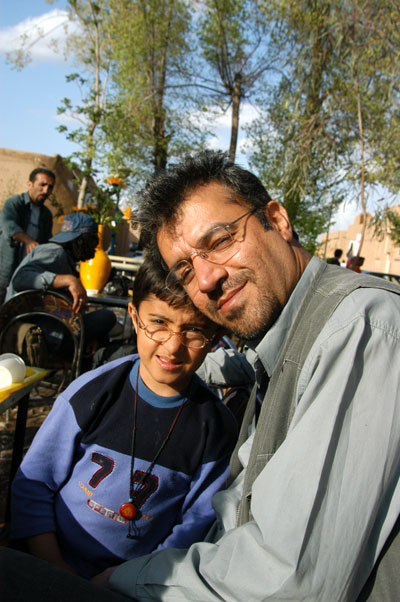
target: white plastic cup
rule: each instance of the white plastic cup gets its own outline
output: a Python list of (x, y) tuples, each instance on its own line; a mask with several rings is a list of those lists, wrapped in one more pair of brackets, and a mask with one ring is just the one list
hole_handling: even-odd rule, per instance
[(9, 353), (4, 354), (0, 355), (0, 387), (8, 386), (14, 383), (18, 383), (23, 381), (25, 377), (26, 373), (26, 369), (25, 364), (22, 358), (15, 354)]

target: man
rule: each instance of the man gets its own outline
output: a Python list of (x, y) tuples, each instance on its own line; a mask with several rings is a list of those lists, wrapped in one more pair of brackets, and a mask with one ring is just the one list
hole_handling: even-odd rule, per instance
[[(75, 266), (80, 261), (85, 261), (94, 257), (96, 247), (98, 243), (97, 224), (91, 216), (81, 213), (74, 213), (65, 217), (62, 223), (60, 232), (50, 239), (49, 243), (37, 246), (24, 258), (12, 277), (7, 293), (7, 300), (18, 292), (30, 289), (46, 290), (53, 289), (64, 293), (71, 298), (73, 311), (84, 313), (87, 300), (87, 293), (80, 280)], [(87, 342), (96, 341), (99, 346), (105, 345), (107, 341), (107, 334), (116, 322), (115, 314), (111, 310), (102, 309), (84, 314), (85, 338)], [(57, 332), (53, 338), (57, 339)]]
[(51, 211), (43, 205), (52, 192), (55, 184), (55, 175), (52, 171), (42, 168), (37, 168), (30, 173), (27, 192), (10, 197), (4, 203), (0, 217), (0, 251), (1, 257), (0, 282), (0, 304), (3, 302), (9, 282), (14, 271), (25, 255), (29, 254), (38, 244), (46, 243), (51, 236), (53, 219)]
[(343, 253), (342, 249), (336, 249), (334, 253), (334, 257), (328, 258), (327, 261), (328, 264), (332, 264), (335, 265), (340, 266), (340, 259)]
[[(201, 312), (249, 341), (257, 353), (255, 368), (257, 384), (250, 399), (237, 450), (232, 459), (233, 484), (213, 498), (218, 520), (207, 541), (192, 545), (188, 551), (169, 549), (127, 562), (100, 575), (95, 581), (140, 601), (222, 601), (301, 600), (331, 602), (367, 599), (371, 588), (376, 600), (384, 600), (380, 578), (365, 585), (394, 529), (400, 510), (400, 406), (398, 402), (400, 347), (400, 300), (394, 289), (380, 291), (378, 279), (356, 276), (309, 255), (295, 239), (285, 209), (271, 199), (254, 175), (230, 163), (222, 153), (206, 152), (186, 159), (182, 164), (156, 176), (143, 193), (138, 214), (144, 240), (167, 267), (166, 285), (178, 279)], [(398, 599), (396, 565), (395, 579), (384, 584), (389, 590), (388, 600)], [(390, 547), (379, 568), (383, 570), (395, 546)], [(261, 409), (256, 407), (255, 397), (264, 396)]]

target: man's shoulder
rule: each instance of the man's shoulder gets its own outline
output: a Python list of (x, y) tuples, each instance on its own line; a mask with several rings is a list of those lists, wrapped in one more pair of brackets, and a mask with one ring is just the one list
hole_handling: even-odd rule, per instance
[(9, 197), (4, 201), (3, 208), (13, 207), (17, 207), (19, 206), (23, 207), (27, 205), (27, 199), (26, 197), (27, 193), (18, 193), (20, 194), (11, 195), (13, 196)]
[(28, 264), (30, 265), (34, 263), (44, 261), (48, 263), (50, 259), (54, 262), (58, 262), (66, 260), (68, 257), (67, 253), (62, 246), (56, 243), (49, 242), (37, 246), (26, 256), (25, 256), (18, 269)]
[(61, 255), (65, 255), (67, 254), (65, 250), (61, 245), (54, 242), (48, 242), (39, 245), (33, 249), (32, 253), (32, 257), (37, 256), (50, 254)]

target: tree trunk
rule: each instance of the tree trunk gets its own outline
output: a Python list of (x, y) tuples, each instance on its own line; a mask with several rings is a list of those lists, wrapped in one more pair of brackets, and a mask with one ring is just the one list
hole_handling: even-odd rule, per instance
[(242, 82), (242, 77), (240, 73), (236, 73), (235, 76), (234, 87), (232, 93), (232, 110), (231, 131), (231, 135), (229, 153), (229, 159), (234, 162), (236, 153), (238, 136), (239, 124), (239, 119), (240, 105), (242, 92), (241, 88)]
[(357, 111), (358, 117), (359, 133), (360, 145), (361, 167), (360, 194), (360, 201), (362, 209), (363, 219), (360, 244), (357, 254), (359, 256), (361, 255), (361, 251), (364, 240), (367, 223), (367, 215), (365, 197), (365, 163), (364, 140), (364, 135), (362, 114), (361, 105), (361, 99), (359, 85), (359, 79), (357, 73), (356, 78)]

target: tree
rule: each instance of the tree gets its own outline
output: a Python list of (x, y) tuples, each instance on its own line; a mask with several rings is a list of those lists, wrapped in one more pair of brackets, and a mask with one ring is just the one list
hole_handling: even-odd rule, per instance
[(138, 175), (148, 172), (150, 166), (155, 170), (164, 169), (169, 157), (195, 144), (201, 145), (203, 137), (199, 127), (190, 120), (187, 99), (183, 91), (190, 82), (187, 65), (187, 59), (191, 49), (189, 44), (191, 17), (188, 3), (184, 0), (112, 0), (112, 42), (116, 67), (113, 77), (116, 90), (114, 101), (116, 109), (106, 124), (107, 135), (113, 146), (114, 160), (121, 160), (121, 152), (127, 158), (131, 168)]
[(231, 135), (229, 149), (229, 158), (234, 161), (236, 152), (239, 127), (240, 110), (242, 101), (254, 94), (256, 84), (274, 64), (274, 60), (268, 56), (269, 24), (262, 15), (256, 0), (205, 0), (202, 15), (199, 20), (199, 38), (203, 55), (215, 79), (203, 78), (203, 84), (212, 90), (212, 98), (226, 109), (230, 106), (232, 111), (231, 124)]
[[(400, 129), (399, 101), (400, 83), (398, 64), (394, 58), (399, 56), (399, 43), (400, 39), (397, 28), (400, 22), (400, 5), (390, 2), (377, 2), (373, 0), (354, 0), (347, 5), (347, 10), (338, 15), (337, 38), (337, 53), (341, 61), (341, 78), (336, 80), (333, 95), (342, 129), (346, 132), (342, 166), (346, 172), (348, 184), (355, 184), (359, 192), (358, 196), (364, 216), (362, 235), (358, 252), (360, 254), (367, 224), (367, 207), (368, 191), (378, 184), (395, 188), (398, 181), (398, 170), (400, 155), (400, 137), (393, 138), (393, 131), (399, 133)], [(384, 147), (392, 159), (388, 166), (381, 161), (381, 151)], [(397, 158), (397, 168), (393, 169)]]
[(374, 233), (379, 239), (383, 239), (385, 233), (389, 233), (390, 237), (396, 246), (400, 247), (400, 213), (398, 209), (387, 206), (386, 207), (376, 212), (372, 219), (371, 219), (368, 226), (374, 228)]
[(68, 0), (70, 18), (78, 22), (79, 26), (78, 32), (69, 36), (68, 43), (69, 52), (73, 53), (76, 61), (86, 76), (75, 73), (68, 76), (68, 81), (75, 82), (79, 85), (82, 91), (82, 100), (80, 105), (73, 107), (69, 99), (64, 97), (58, 113), (69, 113), (81, 124), (73, 129), (69, 129), (64, 125), (58, 127), (59, 131), (66, 133), (68, 139), (77, 144), (79, 149), (70, 156), (70, 163), (79, 183), (78, 208), (82, 208), (92, 179), (96, 172), (95, 167), (105, 146), (101, 128), (108, 110), (107, 99), (107, 92), (113, 61), (107, 24), (110, 13), (108, 0)]
[[(388, 132), (389, 126), (398, 131), (398, 89), (399, 75), (394, 56), (398, 55), (398, 31), (394, 23), (398, 23), (399, 7), (395, 3), (370, 0), (334, 0), (329, 3), (322, 0), (299, 0), (270, 3), (266, 9), (275, 20), (273, 43), (287, 59), (282, 78), (267, 100), (266, 117), (254, 125), (251, 134), (254, 140), (253, 160), (266, 178), (276, 182), (278, 191), (288, 206), (291, 217), (300, 218), (302, 230), (305, 223), (300, 210), (304, 201), (325, 217), (325, 225), (329, 224), (333, 208), (352, 190), (357, 190), (364, 211), (366, 211), (366, 187), (394, 181), (393, 161), (384, 165), (378, 157), (382, 142), (382, 127)], [(386, 156), (399, 157), (399, 140), (389, 136), (385, 142)], [(277, 181), (275, 170), (281, 175)]]
[(282, 76), (270, 85), (267, 96), (263, 99), (266, 108), (259, 119), (254, 122), (249, 129), (252, 147), (250, 161), (273, 194), (282, 201), (304, 244), (312, 252), (316, 249), (316, 238), (329, 224), (333, 211), (343, 197), (336, 169), (340, 141), (337, 137), (337, 130), (330, 121), (326, 75), (334, 52), (329, 22), (330, 8), (328, 3), (310, 0), (303, 2), (288, 2), (270, 3), (263, 8), (268, 14), (268, 18), (275, 22), (271, 43), (283, 59)]

